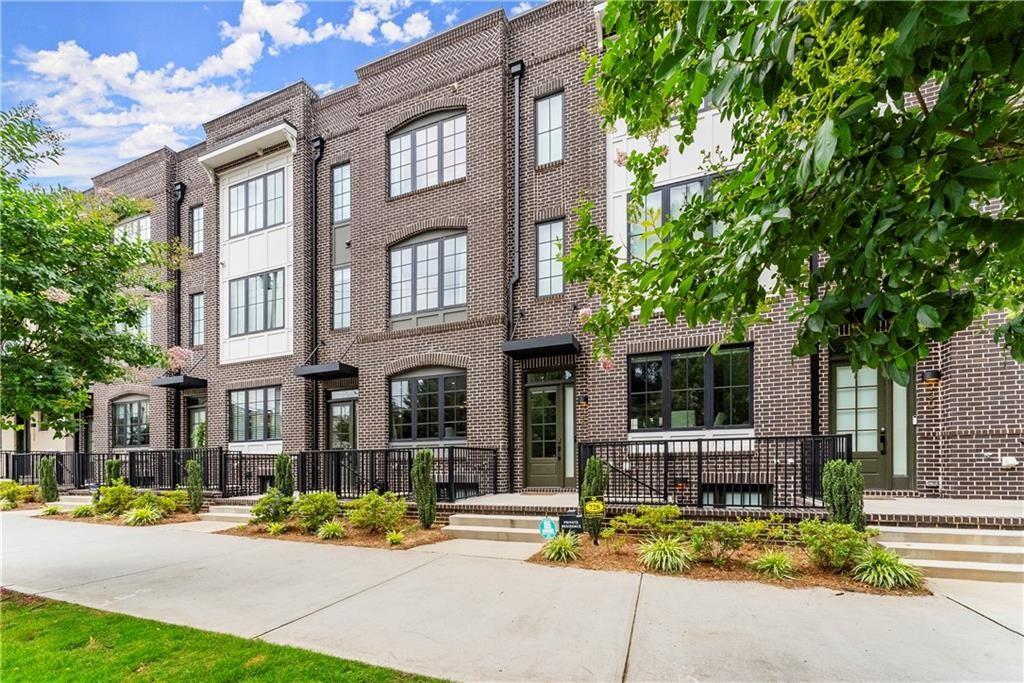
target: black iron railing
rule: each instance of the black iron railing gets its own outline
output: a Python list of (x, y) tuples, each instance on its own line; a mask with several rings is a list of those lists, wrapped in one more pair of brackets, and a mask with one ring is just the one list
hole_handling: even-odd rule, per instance
[(852, 454), (852, 439), (849, 435), (753, 437), (579, 443), (578, 480), (582, 482), (587, 461), (594, 456), (606, 464), (609, 475), (606, 502), (617, 504), (646, 504), (671, 503), (687, 506), (785, 508), (822, 508), (821, 477), (825, 463), (833, 459), (851, 460)]
[(39, 484), (38, 470), (40, 460), (46, 457), (54, 457), (57, 483), (60, 488), (74, 488), (77, 484), (77, 477), (80, 467), (81, 454), (71, 452), (41, 451), (22, 453), (3, 451), (0, 455), (0, 479), (10, 479), (22, 484)]

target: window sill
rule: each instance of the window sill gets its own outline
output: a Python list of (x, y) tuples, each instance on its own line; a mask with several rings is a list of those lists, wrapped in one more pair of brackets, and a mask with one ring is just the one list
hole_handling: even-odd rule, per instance
[(552, 171), (564, 165), (565, 162), (564, 158), (540, 164), (535, 166), (535, 173), (543, 173)]
[(755, 438), (755, 430), (753, 426), (745, 427), (721, 427), (717, 428), (637, 431), (628, 431), (627, 436), (627, 441), (663, 441), (709, 439), (726, 439)]
[(466, 182), (469, 175), (429, 186), (428, 187), (418, 188), (393, 197), (389, 192), (386, 202), (398, 201), (410, 197), (447, 187)]

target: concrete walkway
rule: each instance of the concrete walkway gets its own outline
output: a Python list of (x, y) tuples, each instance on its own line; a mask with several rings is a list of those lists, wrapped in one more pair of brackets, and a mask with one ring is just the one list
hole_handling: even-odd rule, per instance
[(1024, 675), (1024, 637), (980, 614), (945, 597), (901, 598), (832, 593), (826, 590), (789, 590), (754, 584), (698, 581), (646, 575), (542, 567), (511, 559), (468, 556), (460, 552), (390, 551), (213, 535), (214, 524), (200, 523), (137, 529), (32, 518), (22, 511), (0, 514), (3, 586), (117, 612), (313, 649), (356, 660), (460, 680), (647, 681), (697, 679), (738, 680), (1020, 680)]

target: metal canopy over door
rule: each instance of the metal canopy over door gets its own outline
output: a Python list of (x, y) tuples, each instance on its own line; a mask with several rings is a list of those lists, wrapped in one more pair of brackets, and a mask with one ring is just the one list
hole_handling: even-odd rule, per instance
[(571, 370), (550, 370), (526, 373), (525, 413), (526, 486), (535, 487), (559, 487), (575, 484), (574, 443), (574, 393), (573, 374)]
[(913, 477), (913, 446), (912, 389), (895, 385), (877, 370), (863, 367), (854, 372), (848, 361), (840, 359), (831, 362), (830, 423), (834, 433), (852, 435), (854, 458), (861, 462), (865, 489), (911, 488)]

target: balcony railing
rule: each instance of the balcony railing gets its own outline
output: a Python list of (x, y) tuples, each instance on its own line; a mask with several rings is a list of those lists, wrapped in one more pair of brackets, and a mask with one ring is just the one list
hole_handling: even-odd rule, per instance
[(594, 456), (605, 463), (610, 476), (605, 501), (614, 504), (676, 504), (681, 506), (759, 508), (823, 508), (821, 478), (825, 463), (833, 459), (851, 460), (853, 439), (848, 435), (825, 435), (820, 436), (796, 436), (601, 442), (579, 444), (579, 479), (582, 483), (587, 461)]

